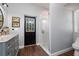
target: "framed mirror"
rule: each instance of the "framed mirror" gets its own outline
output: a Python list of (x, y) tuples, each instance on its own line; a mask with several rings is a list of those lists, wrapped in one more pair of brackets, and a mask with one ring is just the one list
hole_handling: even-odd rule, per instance
[(2, 10), (0, 8), (0, 30), (2, 28), (4, 20), (4, 18)]

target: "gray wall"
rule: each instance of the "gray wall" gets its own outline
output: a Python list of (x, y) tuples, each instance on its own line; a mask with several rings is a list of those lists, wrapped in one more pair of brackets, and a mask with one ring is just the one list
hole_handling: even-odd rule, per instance
[(51, 23), (50, 28), (50, 32), (51, 46), (51, 53), (53, 53), (67, 48), (71, 47), (73, 39), (72, 41), (72, 11), (70, 11), (65, 8), (64, 8), (63, 4), (50, 4), (50, 14), (49, 12), (50, 16), (50, 25)]

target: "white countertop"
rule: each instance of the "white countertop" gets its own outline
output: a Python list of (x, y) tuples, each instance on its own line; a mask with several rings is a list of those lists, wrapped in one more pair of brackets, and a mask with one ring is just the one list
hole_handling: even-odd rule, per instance
[(9, 40), (19, 34), (18, 33), (17, 31), (13, 31), (15, 32), (11, 32), (7, 35), (0, 36), (0, 42), (5, 42), (9, 41)]

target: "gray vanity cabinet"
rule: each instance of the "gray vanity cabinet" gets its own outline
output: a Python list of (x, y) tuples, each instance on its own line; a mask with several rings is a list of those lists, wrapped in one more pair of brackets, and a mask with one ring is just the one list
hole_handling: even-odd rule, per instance
[(14, 37), (9, 40), (10, 41), (5, 42), (1, 42), (0, 45), (0, 56), (16, 56), (18, 52), (19, 48), (19, 46), (18, 35)]

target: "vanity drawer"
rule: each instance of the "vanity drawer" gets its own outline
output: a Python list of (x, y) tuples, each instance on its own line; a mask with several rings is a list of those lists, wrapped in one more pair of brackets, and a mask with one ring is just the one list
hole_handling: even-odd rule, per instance
[(18, 36), (16, 36), (7, 42), (6, 43), (6, 52), (7, 50), (6, 55), (9, 56), (11, 55), (12, 56), (16, 55), (17, 52), (19, 47), (18, 38)]
[(12, 38), (12, 39), (7, 42), (6, 41), (6, 46), (9, 47), (14, 44), (14, 38)]
[(15, 48), (15, 45), (11, 45), (8, 47), (6, 47), (6, 51), (9, 51)]
[(6, 55), (9, 56), (14, 56), (15, 54), (14, 53), (14, 49), (12, 48), (10, 49), (7, 51), (6, 50)]
[(7, 55), (8, 56), (12, 56), (12, 53), (11, 52), (7, 52), (6, 56)]

